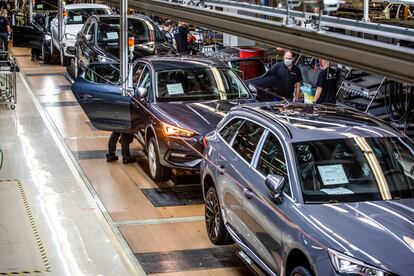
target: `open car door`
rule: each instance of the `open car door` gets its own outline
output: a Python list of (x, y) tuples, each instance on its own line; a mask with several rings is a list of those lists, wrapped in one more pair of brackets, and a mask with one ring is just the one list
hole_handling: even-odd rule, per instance
[(94, 127), (100, 130), (123, 132), (129, 132), (133, 131), (131, 121), (131, 113), (134, 108), (131, 103), (133, 98), (126, 96), (122, 96), (121, 89), (119, 83), (119, 65), (110, 63), (100, 64), (91, 64), (82, 75), (77, 78), (72, 86), (73, 93)]
[(42, 41), (44, 33), (41, 30), (42, 26), (36, 26), (35, 23), (30, 24), (23, 15), (14, 15), (13, 36), (13, 47), (23, 47), (30, 48), (41, 49)]

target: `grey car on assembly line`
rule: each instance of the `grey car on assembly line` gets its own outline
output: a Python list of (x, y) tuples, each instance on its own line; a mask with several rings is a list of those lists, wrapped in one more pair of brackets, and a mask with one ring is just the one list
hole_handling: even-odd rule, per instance
[(414, 143), (403, 134), (384, 122), (373, 117), (336, 106), (265, 103), (257, 103), (234, 108), (219, 124), (216, 130), (204, 137), (205, 157), (201, 165), (201, 175), (205, 200), (205, 212), (207, 232), (210, 239), (214, 244), (228, 244), (234, 241), (242, 248), (239, 254), (247, 263), (253, 263), (255, 268), (272, 275), (414, 275)]

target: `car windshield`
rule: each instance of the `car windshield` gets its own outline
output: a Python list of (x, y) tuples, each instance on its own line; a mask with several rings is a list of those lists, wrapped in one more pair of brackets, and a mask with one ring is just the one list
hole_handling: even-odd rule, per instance
[(67, 25), (78, 24), (84, 24), (88, 17), (92, 15), (106, 15), (111, 13), (108, 9), (100, 8), (90, 8), (88, 9), (74, 9), (68, 10), (68, 15), (66, 19), (66, 23)]
[[(140, 44), (150, 42), (164, 42), (164, 39), (158, 28), (150, 22), (145, 20), (137, 19), (128, 19), (128, 34), (133, 35), (135, 40), (135, 44)], [(119, 40), (120, 34), (119, 19), (115, 18), (105, 19), (103, 17), (99, 23), (97, 34), (97, 40), (98, 44), (102, 47), (109, 46), (114, 46), (119, 47)]]
[(374, 138), (357, 137), (344, 139), (298, 142), (293, 144), (304, 203), (334, 203), (398, 199), (414, 197), (414, 145), (408, 138), (392, 137)]
[(213, 100), (218, 99), (222, 100), (233, 99), (246, 99), (251, 97), (250, 94), (242, 82), (232, 70), (227, 68), (207, 67), (198, 67), (194, 68), (189, 68), (161, 71), (157, 72), (158, 87), (156, 96), (159, 101), (178, 101), (201, 100)]

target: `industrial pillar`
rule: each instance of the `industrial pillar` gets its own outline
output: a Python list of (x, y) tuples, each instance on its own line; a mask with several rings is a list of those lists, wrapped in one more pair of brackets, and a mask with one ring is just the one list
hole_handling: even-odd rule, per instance
[(63, 0), (58, 0), (58, 36), (59, 46), (61, 43), (59, 42), (61, 42), (63, 34), (63, 19), (64, 21), (63, 14)]
[(369, 0), (364, 0), (363, 13), (363, 17), (362, 21), (368, 22), (370, 21), (369, 16)]
[(32, 24), (33, 16), (33, 0), (28, 0), (29, 2), (29, 14), (28, 12), (29, 16), (29, 23)]
[(123, 97), (128, 95), (128, 0), (121, 0), (120, 23), (120, 79)]

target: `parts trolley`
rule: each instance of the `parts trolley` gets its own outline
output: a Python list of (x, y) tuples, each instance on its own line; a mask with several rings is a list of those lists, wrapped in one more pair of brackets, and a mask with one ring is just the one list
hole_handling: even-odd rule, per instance
[(13, 110), (17, 104), (16, 83), (16, 74), (19, 70), (15, 59), (10, 53), (6, 52), (0, 52), (0, 102), (7, 104), (8, 107)]

